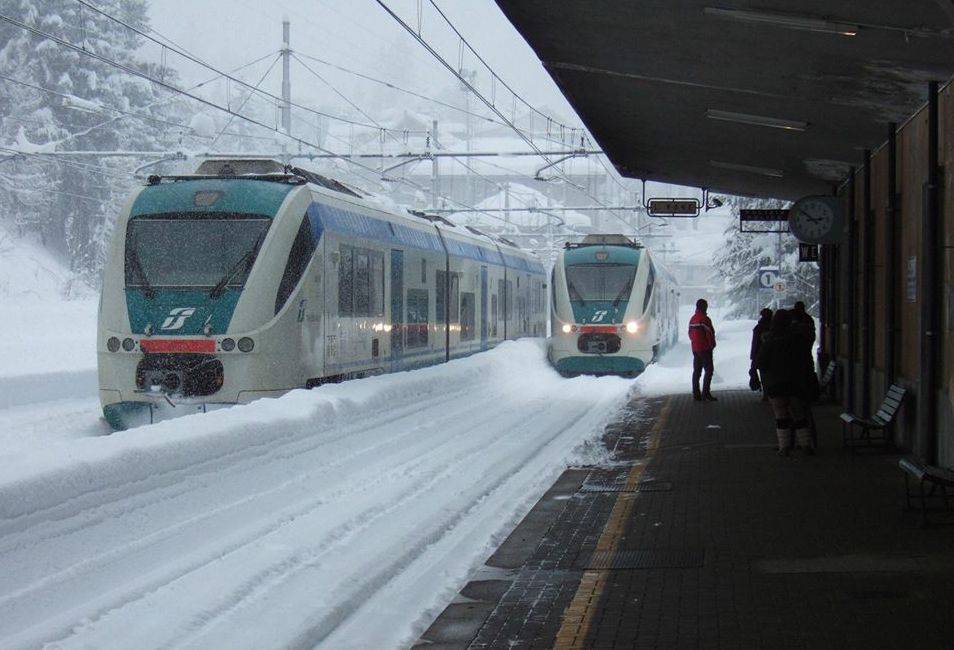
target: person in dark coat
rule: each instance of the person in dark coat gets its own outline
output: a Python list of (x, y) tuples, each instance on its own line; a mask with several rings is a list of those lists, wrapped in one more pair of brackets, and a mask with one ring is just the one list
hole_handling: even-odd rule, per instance
[[(700, 298), (696, 304), (696, 310), (689, 323), (688, 336), (690, 340), (693, 357), (693, 364), (692, 387), (694, 399), (698, 401), (717, 401), (711, 393), (710, 388), (714, 370), (713, 359), (713, 351), (716, 346), (714, 328), (711, 320), (707, 315), (708, 302)], [(704, 369), (705, 373), (702, 389), (700, 390), (699, 382)]]
[(786, 310), (779, 310), (774, 313), (769, 331), (759, 348), (756, 358), (756, 366), (761, 377), (763, 389), (768, 397), (775, 415), (779, 455), (788, 455), (790, 451), (789, 429), (795, 428), (797, 444), (809, 454), (813, 454), (811, 433), (805, 411), (807, 383), (802, 362), (801, 339), (792, 330), (792, 313)]
[(806, 377), (807, 385), (806, 397), (807, 403), (815, 401), (818, 396), (818, 381), (815, 369), (815, 364), (813, 350), (816, 337), (816, 329), (814, 319), (806, 311), (804, 302), (799, 301), (794, 304), (791, 314), (792, 318), (791, 331), (797, 341), (800, 350), (799, 363)]
[[(773, 314), (772, 310), (764, 307), (760, 312), (760, 318), (753, 330), (750, 352), (750, 359), (751, 363), (749, 372), (750, 378), (750, 387), (754, 390), (760, 390), (761, 383), (756, 366), (755, 360), (759, 349), (765, 336), (768, 334)], [(763, 400), (768, 398), (763, 395)]]

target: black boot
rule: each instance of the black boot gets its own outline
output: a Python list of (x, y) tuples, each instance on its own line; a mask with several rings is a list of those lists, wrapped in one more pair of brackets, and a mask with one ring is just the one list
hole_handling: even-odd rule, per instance
[(701, 397), (706, 401), (719, 401), (712, 394), (707, 392)]

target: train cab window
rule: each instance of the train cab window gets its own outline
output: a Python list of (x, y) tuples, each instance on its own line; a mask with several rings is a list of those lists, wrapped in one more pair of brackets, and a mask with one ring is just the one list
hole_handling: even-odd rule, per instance
[(448, 288), (447, 284), (448, 272), (439, 270), (435, 272), (436, 283), (435, 301), (436, 303), (436, 318), (438, 323), (459, 323), (460, 301), (460, 274), (455, 272), (450, 272), (449, 303), (449, 312), (445, 317), (445, 302), (448, 292)]
[(643, 311), (645, 312), (651, 298), (654, 285), (655, 273), (654, 267), (650, 264), (649, 270), (643, 306)]
[(429, 301), (428, 291), (421, 289), (408, 289), (406, 300), (407, 305), (406, 348), (413, 348), (426, 347), (428, 343), (428, 323)]
[(292, 246), (289, 255), (279, 286), (275, 304), (276, 315), (284, 305), (299, 282), (315, 250), (315, 243), (311, 231), (307, 215), (303, 220)]
[(461, 340), (471, 340), (475, 338), (476, 306), (475, 294), (471, 292), (465, 292), (461, 294)]

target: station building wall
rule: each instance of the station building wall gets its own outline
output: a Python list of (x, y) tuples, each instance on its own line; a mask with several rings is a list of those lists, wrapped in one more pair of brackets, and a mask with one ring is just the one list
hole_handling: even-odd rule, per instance
[[(910, 393), (895, 426), (895, 443), (919, 456), (934, 459), (942, 466), (954, 467), (954, 87), (949, 84), (940, 91), (938, 106), (938, 161), (940, 174), (938, 262), (940, 266), (938, 292), (939, 308), (936, 449), (918, 449), (918, 397), (921, 369), (921, 303), (926, 289), (922, 257), (922, 234), (924, 187), (928, 179), (929, 153), (928, 110), (926, 106), (896, 131), (895, 188), (890, 187), (889, 151), (886, 145), (870, 153), (870, 181), (866, 189), (864, 165), (858, 166), (838, 191), (849, 216), (849, 237), (844, 244), (824, 247), (822, 260), (823, 290), (829, 292), (823, 317), (823, 356), (837, 358), (843, 368), (839, 390), (846, 407), (868, 416), (877, 408), (891, 380), (906, 387)], [(889, 206), (892, 189), (897, 200), (894, 228), (890, 230)], [(894, 303), (894, 330), (888, 332), (886, 310)], [(866, 357), (865, 336), (871, 336), (870, 357)], [(894, 340), (894, 354), (888, 359), (889, 336)], [(854, 283), (854, 300), (850, 300), (849, 281)], [(865, 214), (867, 188), (870, 210)], [(868, 385), (863, 381), (868, 366)], [(846, 390), (853, 385), (851, 396)]]

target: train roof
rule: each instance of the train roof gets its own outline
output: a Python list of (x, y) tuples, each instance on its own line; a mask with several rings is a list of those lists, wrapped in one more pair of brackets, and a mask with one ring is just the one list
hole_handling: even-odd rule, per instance
[[(207, 181), (218, 187), (222, 182), (243, 181), (256, 181), (284, 186), (309, 185), (312, 192), (385, 215), (392, 221), (398, 221), (406, 225), (436, 227), (444, 237), (450, 237), (458, 242), (458, 246), (467, 244), (488, 247), (496, 254), (534, 262), (542, 268), (542, 264), (534, 252), (521, 248), (511, 240), (486, 233), (469, 226), (460, 226), (442, 216), (409, 209), (405, 214), (386, 209), (341, 182), (301, 168), (283, 164), (271, 159), (223, 159), (208, 159), (201, 163), (194, 174), (164, 176), (154, 175), (147, 177), (147, 187), (191, 181)], [(143, 213), (142, 196), (133, 204), (141, 209), (133, 210), (133, 215)], [(193, 198), (191, 189), (188, 193), (188, 209), (201, 208), (198, 204), (192, 207)], [(242, 201), (250, 206), (258, 204), (246, 198)], [(156, 205), (149, 205), (150, 211), (159, 211)], [(266, 191), (265, 195), (274, 195), (273, 191)], [(278, 191), (282, 198), (287, 192)]]

